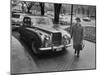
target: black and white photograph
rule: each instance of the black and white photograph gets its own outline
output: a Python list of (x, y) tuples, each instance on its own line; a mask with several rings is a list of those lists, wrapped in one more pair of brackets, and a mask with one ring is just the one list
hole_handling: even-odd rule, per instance
[(96, 68), (96, 6), (94, 5), (73, 4), (65, 3), (45, 2), (41, 2), (30, 0), (32, 1), (20, 0), (11, 0), (10, 3), (10, 21), (11, 39), (10, 37), (11, 43), (11, 48), (10, 55), (11, 59), (10, 66), (11, 70), (11, 74), (28, 74), (41, 73), (58, 72), (71, 71), (90, 70), (95, 70)]

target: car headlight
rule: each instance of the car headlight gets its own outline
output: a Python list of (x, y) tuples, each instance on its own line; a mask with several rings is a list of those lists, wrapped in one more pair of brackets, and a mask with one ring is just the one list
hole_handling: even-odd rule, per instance
[(46, 35), (45, 34), (44, 40), (45, 40), (49, 41), (50, 39), (50, 37)]
[(70, 42), (70, 38), (66, 35), (63, 36), (63, 41), (62, 41), (64, 45), (71, 43)]
[(44, 47), (49, 47), (50, 45), (50, 37), (46, 35), (44, 37)]

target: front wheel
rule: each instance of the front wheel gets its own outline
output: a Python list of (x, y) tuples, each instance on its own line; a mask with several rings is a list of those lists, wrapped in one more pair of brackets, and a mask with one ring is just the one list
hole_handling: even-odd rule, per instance
[(33, 47), (31, 47), (34, 54), (38, 54), (39, 53), (37, 48), (35, 47), (35, 43), (36, 42), (32, 41), (32, 45), (31, 46)]

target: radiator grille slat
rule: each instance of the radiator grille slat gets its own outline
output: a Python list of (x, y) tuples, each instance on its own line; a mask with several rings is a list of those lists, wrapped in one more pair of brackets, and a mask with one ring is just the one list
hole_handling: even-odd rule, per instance
[(56, 46), (61, 45), (62, 35), (60, 32), (58, 33), (53, 33), (52, 36), (52, 44)]

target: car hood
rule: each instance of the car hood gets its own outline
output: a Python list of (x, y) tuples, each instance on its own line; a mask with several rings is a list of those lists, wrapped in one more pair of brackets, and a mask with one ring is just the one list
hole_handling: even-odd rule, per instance
[(44, 26), (46, 25), (38, 25), (40, 26), (35, 26), (36, 28), (40, 28), (38, 29), (45, 31), (43, 32), (55, 33), (59, 32), (62, 33), (62, 37), (64, 35), (68, 35), (66, 36), (70, 37), (70, 34), (59, 26), (60, 25), (56, 26), (58, 25), (51, 25), (53, 26), (49, 25)]

